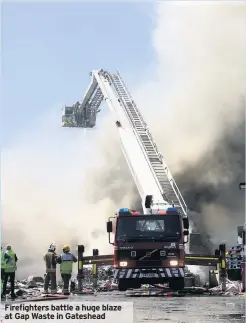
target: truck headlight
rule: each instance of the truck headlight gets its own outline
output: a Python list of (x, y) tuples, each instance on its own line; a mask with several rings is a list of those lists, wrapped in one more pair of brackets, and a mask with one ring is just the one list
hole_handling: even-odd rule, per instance
[(171, 260), (170, 262), (170, 266), (177, 266), (178, 265), (178, 261), (176, 260)]
[(121, 261), (120, 263), (119, 261), (119, 266), (124, 267), (126, 267), (128, 263), (125, 261)]

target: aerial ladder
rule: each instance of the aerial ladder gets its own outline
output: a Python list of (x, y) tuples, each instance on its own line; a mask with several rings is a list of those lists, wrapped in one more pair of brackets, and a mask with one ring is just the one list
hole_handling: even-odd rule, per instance
[(96, 124), (96, 119), (102, 101), (105, 100), (114, 117), (116, 126), (119, 132), (122, 150), (138, 190), (142, 202), (142, 206), (144, 214), (151, 214), (166, 207), (171, 205), (176, 207), (183, 217), (187, 217), (187, 206), (169, 169), (163, 157), (158, 150), (148, 127), (121, 77), (119, 71), (115, 74), (110, 73), (102, 69), (98, 70), (94, 70), (90, 73), (92, 80), (85, 94), (82, 102), (77, 102), (71, 107), (66, 106), (63, 108), (62, 127), (70, 127), (93, 128)]

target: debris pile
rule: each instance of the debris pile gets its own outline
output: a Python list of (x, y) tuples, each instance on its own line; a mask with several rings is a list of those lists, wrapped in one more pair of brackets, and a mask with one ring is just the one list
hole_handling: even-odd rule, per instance
[[(189, 272), (187, 272), (185, 276), (186, 281), (184, 291), (172, 292), (172, 296), (183, 296), (188, 294), (205, 295), (216, 295), (231, 296), (240, 294), (242, 289), (242, 283), (239, 281), (234, 281), (226, 280), (226, 292), (222, 292), (222, 284), (213, 288), (209, 288), (208, 284), (203, 287), (199, 287), (199, 275), (194, 275)], [(98, 267), (98, 274), (97, 287), (93, 289), (93, 277), (91, 268), (84, 268), (83, 290), (82, 294), (93, 294), (97, 292), (106, 292), (118, 290), (117, 284), (113, 282), (113, 274), (112, 267)], [(42, 296), (44, 291), (43, 287), (44, 283), (44, 278), (39, 276), (30, 276), (26, 279), (21, 281), (16, 281), (15, 288), (15, 293), (18, 299), (27, 299)], [(158, 284), (154, 286), (144, 285), (140, 289), (127, 291), (127, 296), (170, 296), (170, 291), (167, 285)], [(78, 290), (78, 283), (77, 278), (72, 278), (70, 285), (70, 290), (72, 294), (80, 294)], [(57, 287), (58, 287), (57, 294), (62, 294), (63, 282), (58, 280)], [(10, 285), (7, 286), (6, 300), (10, 299)]]
[(222, 294), (227, 296), (231, 296), (240, 294), (242, 289), (242, 282), (240, 281), (231, 281), (228, 279), (226, 279), (226, 290), (224, 293), (222, 290), (222, 285), (220, 282), (219, 286), (209, 289), (210, 292), (217, 294)]
[[(44, 290), (43, 285), (44, 287), (44, 278), (39, 276), (35, 276), (33, 275), (23, 280), (15, 282), (15, 295), (19, 298), (25, 299), (31, 297), (37, 297), (43, 294)], [(117, 284), (112, 283), (113, 279), (113, 274), (112, 267), (106, 266), (108, 267), (98, 267), (98, 281), (96, 291), (98, 292), (109, 291), (117, 289)], [(92, 268), (84, 268), (83, 293), (94, 293), (92, 272)], [(70, 283), (71, 293), (78, 293), (78, 285), (77, 278), (72, 278)], [(58, 294), (62, 293), (62, 289), (63, 285), (62, 281), (57, 281), (57, 288), (58, 286), (57, 292)], [(8, 282), (6, 293), (6, 299), (10, 299), (10, 285)]]
[(191, 286), (193, 287), (186, 287), (180, 291), (172, 291), (164, 285), (157, 285), (153, 286), (149, 285), (144, 285), (139, 289), (127, 290), (126, 295), (132, 297), (138, 296), (139, 297), (153, 296), (160, 297), (181, 297), (194, 295), (199, 296), (232, 296), (240, 294), (241, 290), (241, 282), (232, 282), (227, 279), (227, 287), (226, 292), (222, 292), (222, 285), (213, 288), (199, 287)]

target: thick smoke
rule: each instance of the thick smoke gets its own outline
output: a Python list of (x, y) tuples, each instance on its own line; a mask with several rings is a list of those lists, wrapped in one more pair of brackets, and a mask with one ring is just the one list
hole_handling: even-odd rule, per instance
[[(153, 133), (158, 145), (183, 192), (190, 208), (199, 214), (200, 228), (220, 240), (224, 231), (229, 243), (233, 241), (236, 234), (235, 227), (244, 221), (244, 200), (242, 194), (238, 189), (238, 182), (244, 179), (244, 105), (246, 45), (246, 10), (244, 2), (176, 2), (159, 3), (156, 8), (156, 26), (153, 36), (153, 41), (156, 52), (156, 68), (133, 93), (134, 97)], [(59, 129), (59, 115), (54, 115), (35, 129), (28, 129), (26, 136), (21, 139), (10, 149), (3, 152), (2, 160), (3, 244), (10, 243), (20, 258), (19, 275), (42, 274), (44, 270), (42, 257), (50, 242), (55, 241), (60, 251), (63, 244), (69, 243), (74, 249), (77, 243), (84, 243), (89, 254), (94, 247), (100, 248), (101, 253), (111, 251), (105, 232), (105, 220), (121, 206), (139, 206), (139, 198), (118, 144), (116, 131), (110, 119), (99, 124), (99, 129), (84, 133), (83, 130)]]
[(231, 243), (236, 242), (236, 226), (244, 223), (245, 203), (245, 196), (239, 189), (239, 183), (245, 179), (245, 128), (244, 109), (242, 109), (242, 119), (238, 123), (238, 127), (229, 127), (225, 133), (216, 141), (213, 147), (193, 165), (186, 165), (182, 173), (178, 174), (177, 178), (183, 190), (188, 205), (196, 212), (195, 216), (203, 215), (198, 218), (201, 226), (209, 232), (214, 242), (226, 240)]
[[(160, 149), (169, 165), (190, 209), (190, 216), (200, 232), (211, 237), (211, 241), (215, 244), (225, 241), (229, 244), (236, 242), (236, 227), (244, 222), (245, 204), (244, 194), (239, 189), (238, 183), (245, 179), (245, 101), (246, 75), (246, 4), (241, 2), (174, 2), (160, 3), (156, 8), (157, 22), (153, 37), (157, 58), (156, 70), (136, 91), (136, 100), (147, 121)], [(117, 193), (123, 192), (127, 193), (126, 186), (128, 182), (127, 171), (120, 162), (118, 149), (115, 148), (108, 169), (104, 169), (102, 179), (109, 180), (111, 175), (120, 181), (122, 190), (113, 190), (116, 199)], [(136, 193), (133, 203), (140, 203)], [(212, 247), (212, 243), (206, 243), (207, 251)], [(112, 160), (116, 161), (117, 167), (112, 167)], [(109, 192), (103, 190), (104, 195)]]
[[(215, 243), (225, 240), (229, 243), (236, 242), (236, 226), (243, 224), (245, 210), (244, 195), (238, 188), (239, 182), (245, 180), (245, 100), (246, 78), (246, 2), (187, 2), (165, 2), (157, 7), (157, 25), (154, 35), (154, 42), (157, 52), (158, 62), (156, 72), (156, 81), (145, 85), (139, 92), (139, 103), (147, 108), (144, 110), (146, 118), (150, 124), (159, 145), (183, 193), (189, 208), (193, 210), (192, 215), (200, 230), (210, 234)], [(142, 100), (142, 92), (147, 94)]]
[[(101, 193), (110, 185), (106, 177), (104, 182), (98, 176), (98, 181), (93, 182), (96, 178), (86, 179), (86, 173), (93, 170), (101, 169), (103, 164), (101, 150), (103, 145), (107, 152), (107, 144), (99, 139), (102, 133), (107, 132), (103, 139), (109, 142), (112, 135), (107, 121), (101, 120), (101, 124), (98, 130), (86, 133), (82, 130), (62, 129), (59, 123), (60, 114), (55, 113), (44, 118), (50, 122), (43, 122), (39, 125), (38, 130), (29, 129), (27, 135), (18, 140), (14, 148), (2, 151), (2, 223), (3, 245), (11, 244), (20, 260), (18, 274), (19, 278), (32, 274), (43, 274), (44, 270), (43, 255), (50, 243), (55, 241), (58, 253), (64, 244), (70, 244), (72, 251), (76, 253), (76, 245), (85, 244), (86, 254), (92, 254), (92, 248), (100, 248), (100, 252), (112, 252), (107, 240), (105, 222), (109, 216), (113, 215), (117, 207), (112, 198), (110, 188), (105, 196)], [(127, 194), (121, 194), (123, 203), (131, 203), (127, 198)], [(116, 187), (112, 184), (112, 193)], [(112, 126), (111, 131), (115, 131)], [(99, 172), (103, 174), (103, 169)]]

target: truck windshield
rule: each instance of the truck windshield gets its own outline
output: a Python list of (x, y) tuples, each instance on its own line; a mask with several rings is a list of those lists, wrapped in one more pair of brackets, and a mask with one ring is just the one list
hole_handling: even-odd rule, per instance
[(127, 216), (119, 217), (117, 222), (116, 235), (116, 241), (123, 241), (154, 240), (158, 241), (173, 240), (178, 240), (180, 237), (181, 228), (180, 225), (180, 219), (179, 215), (167, 215), (159, 216), (152, 215), (150, 216)]

